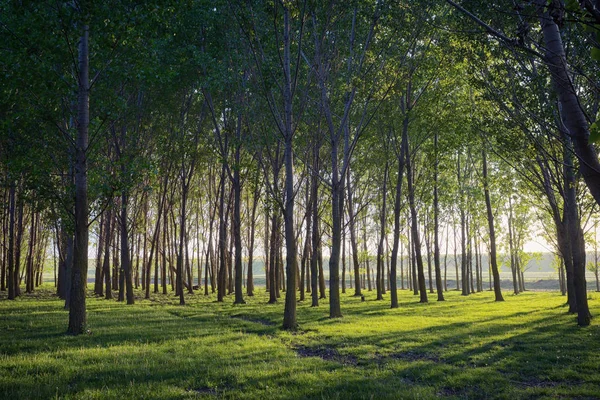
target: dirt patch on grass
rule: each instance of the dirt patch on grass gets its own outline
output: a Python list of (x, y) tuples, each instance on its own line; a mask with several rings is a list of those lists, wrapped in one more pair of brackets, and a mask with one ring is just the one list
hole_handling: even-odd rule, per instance
[(318, 347), (296, 346), (294, 349), (299, 357), (318, 357), (324, 360), (337, 362), (344, 365), (348, 365), (355, 366), (358, 364), (358, 360), (356, 356), (350, 355), (343, 355), (339, 353), (336, 349), (328, 347)]
[(188, 393), (193, 393), (199, 395), (209, 395), (216, 396), (218, 395), (218, 391), (214, 388), (206, 387), (198, 387), (200, 388), (188, 389)]
[(558, 381), (544, 380), (539, 378), (533, 377), (524, 377), (520, 380), (511, 380), (511, 384), (512, 383), (519, 386), (529, 388), (552, 388), (560, 385), (571, 386), (578, 386), (583, 384), (583, 381)]
[(438, 390), (437, 395), (439, 397), (454, 397), (462, 395), (464, 393), (460, 390), (454, 389), (455, 388), (446, 387), (442, 387), (442, 388)]
[(231, 318), (240, 319), (249, 322), (251, 322), (259, 324), (266, 326), (273, 326), (277, 325), (276, 323), (267, 319), (251, 317), (243, 315), (232, 315)]

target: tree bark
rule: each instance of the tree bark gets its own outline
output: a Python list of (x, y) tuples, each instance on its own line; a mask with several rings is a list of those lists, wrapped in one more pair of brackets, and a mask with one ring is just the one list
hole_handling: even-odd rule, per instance
[(434, 259), (437, 295), (438, 295), (437, 301), (444, 301), (443, 288), (441, 275), (440, 260), (439, 237), (439, 211), (438, 188), (438, 172), (439, 168), (438, 149), (438, 133), (436, 130), (434, 138), (434, 151), (435, 155), (434, 172), (434, 202), (433, 206), (434, 216)]
[(360, 278), (360, 263), (358, 253), (358, 248), (356, 234), (356, 216), (354, 212), (354, 204), (352, 188), (350, 178), (350, 172), (349, 170), (346, 177), (347, 181), (348, 215), (349, 221), (350, 241), (353, 265), (354, 270), (355, 288), (354, 296), (358, 297), (362, 296), (362, 292)]
[(484, 194), (485, 198), (489, 232), (490, 244), (490, 249), (489, 253), (490, 257), (489, 263), (490, 261), (493, 279), (493, 285), (495, 297), (495, 302), (504, 301), (503, 296), (501, 291), (499, 271), (497, 261), (496, 237), (495, 234), (494, 218), (491, 203), (489, 187), (489, 183), (487, 163), (487, 157), (485, 149), (482, 149), (483, 176)]
[(296, 311), (296, 289), (297, 285), (296, 276), (297, 254), (296, 238), (294, 228), (294, 201), (295, 197), (294, 188), (294, 178), (293, 151), (292, 142), (293, 138), (292, 117), (292, 79), (290, 67), (291, 62), (290, 55), (291, 39), (290, 12), (288, 8), (284, 6), (284, 28), (283, 37), (284, 53), (283, 62), (284, 82), (283, 87), (284, 109), (284, 125), (285, 147), (284, 151), (285, 183), (284, 223), (286, 247), (286, 285), (287, 289), (285, 299), (283, 329), (293, 330), (297, 328)]
[[(408, 189), (409, 205), (411, 217), (411, 232), (413, 240), (414, 252), (417, 270), (418, 284), (418, 288), (420, 296), (420, 302), (424, 303), (428, 302), (424, 272), (423, 261), (421, 250), (421, 242), (418, 230), (418, 220), (415, 201), (411, 158), (408, 147), (408, 138), (405, 142), (405, 148), (406, 164)], [(407, 125), (403, 132), (403, 135), (408, 135)]]
[(565, 212), (567, 219), (567, 227), (568, 233), (571, 243), (574, 279), (575, 298), (577, 306), (577, 321), (579, 326), (589, 326), (591, 319), (587, 297), (587, 288), (585, 274), (586, 254), (582, 228), (581, 228), (576, 195), (575, 190), (576, 184), (572, 156), (571, 138), (563, 133), (564, 147), (564, 154), (565, 162), (563, 167), (565, 170)]
[(387, 196), (387, 184), (389, 163), (386, 160), (384, 171), (382, 195), (382, 205), (380, 213), (380, 234), (377, 253), (377, 300), (383, 300), (384, 280), (385, 267), (384, 262), (384, 249), (385, 231)]
[(86, 297), (88, 262), (88, 204), (87, 161), (86, 153), (88, 146), (89, 108), (89, 27), (84, 24), (79, 44), (78, 69), (78, 111), (75, 159), (75, 233), (73, 265), (71, 279), (68, 334), (77, 335), (85, 332), (87, 323), (86, 312)]
[(105, 299), (112, 299), (112, 284), (111, 280), (110, 259), (110, 254), (112, 239), (113, 223), (112, 210), (109, 208), (106, 215), (105, 240), (105, 247), (103, 263), (102, 267), (105, 282)]
[(515, 256), (516, 256), (515, 252), (513, 222), (513, 216), (512, 199), (509, 195), (509, 217), (508, 222), (509, 238), (509, 242), (510, 262), (513, 281), (513, 290), (515, 295), (519, 294), (519, 291), (517, 273)]
[(16, 186), (14, 180), (10, 185), (9, 194), (9, 227), (8, 250), (8, 278), (8, 299), (13, 301), (16, 297), (16, 294), (14, 282), (15, 270), (14, 253), (15, 245), (14, 241), (15, 235), (15, 218)]
[(597, 153), (592, 143), (589, 142), (589, 125), (580, 103), (577, 93), (570, 76), (564, 47), (558, 26), (550, 14), (548, 9), (546, 0), (536, 0), (537, 10), (545, 45), (546, 52), (544, 61), (551, 73), (553, 83), (559, 99), (564, 126), (573, 144), (573, 149), (579, 160), (579, 170), (590, 192), (598, 204), (600, 204), (600, 164)]

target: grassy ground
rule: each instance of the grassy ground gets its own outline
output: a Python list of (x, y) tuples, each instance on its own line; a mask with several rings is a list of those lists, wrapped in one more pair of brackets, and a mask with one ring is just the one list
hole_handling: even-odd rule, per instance
[[(373, 293), (367, 293), (366, 301), (343, 295), (343, 319), (329, 320), (326, 299), (319, 308), (310, 308), (306, 302), (298, 307), (300, 330), (294, 333), (280, 331), (283, 304), (267, 305), (263, 294), (247, 299), (248, 305), (234, 306), (231, 298), (221, 305), (202, 295), (189, 296), (187, 307), (178, 306), (173, 296), (158, 296), (150, 300), (138, 300), (134, 306), (93, 298), (88, 299), (89, 334), (76, 337), (65, 336), (67, 314), (49, 286), (15, 301), (0, 300), (0, 399), (46, 398), (117, 399), (241, 398), (282, 399), (311, 398), (325, 399), (434, 398), (600, 398), (600, 329), (595, 319), (591, 327), (577, 328), (574, 316), (566, 314), (564, 299), (555, 293), (526, 293), (516, 296), (507, 294), (505, 303), (493, 303), (490, 291), (463, 298), (456, 292), (447, 293), (447, 302), (421, 304), (407, 292), (400, 292), (400, 309), (390, 310), (388, 302), (375, 302)], [(590, 293), (590, 303), (593, 315), (600, 315), (600, 293)]]

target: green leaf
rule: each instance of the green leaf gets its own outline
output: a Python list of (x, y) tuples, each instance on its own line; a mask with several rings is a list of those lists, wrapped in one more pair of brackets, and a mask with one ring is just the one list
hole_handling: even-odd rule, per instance
[(600, 49), (593, 47), (591, 51), (591, 57), (595, 60), (600, 62)]
[(575, 0), (566, 0), (565, 3), (565, 8), (569, 11), (574, 12), (579, 10), (579, 5), (577, 1)]

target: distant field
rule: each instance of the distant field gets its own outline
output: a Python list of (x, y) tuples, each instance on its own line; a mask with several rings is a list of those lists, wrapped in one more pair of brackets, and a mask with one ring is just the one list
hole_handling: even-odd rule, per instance
[[(551, 265), (553, 259), (553, 255), (549, 253), (543, 253), (539, 260), (532, 260), (528, 266), (525, 272), (526, 289), (535, 290), (559, 290), (558, 275)], [(253, 270), (255, 285), (260, 286), (264, 286), (266, 281), (264, 263), (261, 259), (253, 263)], [(503, 289), (510, 290), (512, 287), (512, 275), (508, 266), (500, 266), (500, 275)], [(453, 262), (453, 255), (448, 255), (447, 283), (449, 288), (456, 288), (455, 269)], [(50, 283), (54, 283), (54, 277), (53, 264), (52, 260), (47, 260), (44, 276), (44, 282)], [(586, 274), (588, 290), (596, 291), (595, 276), (587, 270)], [(90, 258), (88, 272), (88, 282), (93, 282), (95, 275), (95, 260)], [(489, 275), (486, 268), (487, 256), (483, 256), (484, 272), (483, 278), (484, 282), (484, 288), (489, 288)], [(328, 280), (329, 273), (327, 260), (324, 260), (324, 274)], [(193, 272), (195, 277), (193, 282), (197, 283), (197, 267), (194, 267)], [(347, 288), (350, 284), (351, 276), (347, 271)], [(400, 288), (400, 282), (398, 279), (398, 285)]]
[[(514, 296), (505, 291), (506, 302), (495, 304), (489, 291), (464, 297), (455, 292), (446, 293), (446, 302), (419, 303), (408, 291), (399, 291), (400, 309), (389, 309), (389, 295), (382, 301), (375, 301), (374, 293), (367, 293), (365, 302), (348, 295), (342, 296), (343, 319), (328, 319), (328, 300), (313, 309), (307, 301), (298, 305), (299, 330), (293, 333), (280, 331), (284, 304), (268, 305), (264, 293), (246, 299), (248, 304), (234, 306), (231, 298), (216, 304), (214, 296), (188, 295), (186, 307), (177, 306), (174, 296), (152, 295), (151, 300), (143, 300), (140, 291), (133, 306), (93, 297), (88, 298), (89, 334), (76, 337), (65, 336), (67, 312), (62, 309), (62, 302), (52, 295), (53, 287), (47, 287), (13, 301), (4, 300), (6, 293), (0, 294), (0, 399), (307, 399), (574, 399), (592, 399), (600, 397), (600, 328), (595, 319), (589, 328), (577, 328), (574, 316), (566, 313), (565, 299), (556, 293), (529, 292)], [(590, 293), (589, 301), (592, 314), (600, 316), (600, 294)]]

